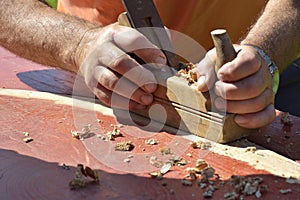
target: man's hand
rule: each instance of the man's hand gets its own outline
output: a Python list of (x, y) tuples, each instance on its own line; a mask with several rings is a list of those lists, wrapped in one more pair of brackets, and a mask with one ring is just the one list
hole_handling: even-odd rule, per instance
[(213, 88), (215, 93), (218, 97), (215, 99), (214, 103), (217, 109), (231, 113), (236, 113), (235, 121), (241, 126), (249, 128), (258, 128), (270, 123), (275, 119), (274, 98), (274, 94), (272, 90), (272, 79), (266, 63), (256, 50), (255, 48), (248, 46), (240, 45), (236, 45), (235, 48), (238, 53), (236, 58), (232, 61), (227, 63), (221, 67), (219, 71), (215, 75), (214, 68), (216, 58), (215, 49), (210, 50), (202, 61), (197, 65), (198, 81), (198, 89), (203, 92)]
[(140, 33), (131, 28), (113, 24), (103, 28), (93, 29), (87, 32), (78, 47), (76, 52), (75, 59), (77, 66), (80, 67), (79, 71), (83, 76), (87, 85), (100, 100), (107, 105), (118, 108), (125, 109), (142, 109), (153, 102), (153, 98), (152, 94), (157, 88), (155, 77), (152, 73), (126, 53), (133, 53), (146, 63), (150, 63), (152, 68), (159, 68), (159, 66), (166, 64), (166, 59), (163, 53)]

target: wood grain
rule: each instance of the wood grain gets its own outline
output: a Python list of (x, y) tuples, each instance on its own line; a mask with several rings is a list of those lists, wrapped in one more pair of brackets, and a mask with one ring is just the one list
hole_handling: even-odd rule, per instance
[[(0, 98), (0, 124), (2, 128), (0, 136), (0, 199), (113, 199), (185, 199), (196, 198), (201, 199), (204, 190), (199, 188), (196, 182), (190, 187), (182, 186), (181, 179), (186, 175), (185, 168), (195, 165), (197, 159), (203, 159), (212, 165), (226, 184), (214, 193), (213, 199), (222, 199), (225, 193), (231, 191), (229, 180), (232, 174), (253, 177), (258, 176), (264, 178), (264, 184), (268, 185), (268, 191), (262, 195), (264, 199), (296, 199), (300, 189), (297, 184), (287, 184), (284, 178), (270, 174), (267, 169), (259, 170), (245, 162), (226, 156), (215, 153), (210, 150), (194, 149), (189, 146), (190, 141), (180, 136), (176, 137), (166, 132), (155, 133), (144, 131), (133, 126), (125, 126), (121, 129), (123, 136), (115, 141), (106, 142), (95, 136), (100, 145), (93, 145), (90, 137), (86, 142), (71, 138), (70, 130), (79, 128), (77, 123), (76, 116), (80, 119), (81, 125), (90, 123), (95, 133), (104, 133), (112, 129), (111, 125), (119, 123), (108, 109), (97, 104), (95, 109), (88, 110), (89, 106), (81, 105), (81, 108), (75, 109), (78, 114), (74, 115), (74, 108), (71, 103), (73, 98), (48, 93), (23, 91), (23, 96), (21, 91), (6, 93), (4, 89)], [(180, 155), (189, 162), (185, 167), (174, 166), (170, 172), (165, 175), (163, 180), (150, 179), (147, 172), (153, 168), (146, 160), (149, 159), (149, 155), (158, 155), (160, 147), (169, 145), (174, 155)], [(68, 184), (74, 177), (77, 163), (86, 165), (96, 170), (100, 178), (100, 184), (91, 185), (86, 188), (76, 191), (70, 191)], [(137, 147), (131, 152), (115, 152), (104, 146), (130, 139)], [(22, 140), (24, 131), (28, 131), (34, 141), (26, 144)], [(159, 141), (159, 145), (149, 146), (144, 141), (149, 138), (154, 138)], [(279, 194), (279, 189), (286, 189), (291, 188), (293, 192), (286, 195)], [(134, 156), (129, 164), (122, 161), (130, 154)], [(63, 163), (70, 166), (70, 170), (66, 170), (61, 167)], [(92, 118), (101, 119), (103, 123), (91, 120)], [(145, 172), (139, 171), (133, 172), (139, 168), (143, 168)], [(169, 157), (160, 155), (163, 160)], [(284, 165), (290, 162), (282, 160)], [(97, 153), (101, 160), (92, 153)], [(92, 104), (87, 101), (82, 104)], [(191, 152), (192, 157), (186, 155)], [(231, 148), (221, 145), (225, 148)]]

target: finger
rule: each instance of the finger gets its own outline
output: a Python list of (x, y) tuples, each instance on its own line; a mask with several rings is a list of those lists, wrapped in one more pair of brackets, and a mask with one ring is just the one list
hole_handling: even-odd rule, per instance
[(229, 100), (227, 101), (220, 97), (217, 97), (214, 102), (217, 109), (221, 111), (226, 111), (230, 113), (237, 113), (241, 114), (252, 113), (258, 112), (262, 110), (267, 106), (274, 103), (274, 95), (271, 89), (266, 89), (262, 94), (257, 97), (250, 99), (238, 101), (233, 101)]
[(275, 120), (276, 115), (275, 113), (275, 109), (273, 104), (271, 104), (268, 106), (263, 110), (259, 112), (249, 114), (237, 115), (235, 117), (235, 122), (239, 125), (246, 128), (259, 128), (271, 123), (271, 122)]
[(116, 29), (120, 31), (116, 33), (113, 36), (113, 42), (124, 51), (127, 53), (132, 52), (145, 62), (148, 63), (156, 63), (164, 65), (166, 64), (166, 58), (162, 51), (156, 46), (149, 41), (146, 37), (136, 30), (126, 27), (122, 27), (121, 26), (122, 30)]
[(202, 92), (205, 92), (211, 88), (212, 88), (216, 80), (216, 75), (214, 70), (215, 60), (215, 55), (212, 54), (212, 51), (209, 51), (204, 58), (199, 62), (194, 70), (196, 71), (198, 78), (197, 85), (198, 83), (198, 90)]
[(98, 86), (93, 88), (93, 92), (101, 102), (108, 106), (115, 108), (117, 108), (127, 110), (141, 110), (146, 108), (146, 106), (144, 105), (142, 105), (136, 102), (124, 97), (117, 94), (113, 94), (113, 93), (102, 86)]
[(136, 85), (127, 79), (116, 74), (110, 70), (106, 68), (101, 66), (96, 66), (98, 67), (95, 67), (94, 77), (98, 82), (98, 83), (106, 89), (124, 97), (128, 98), (126, 99), (131, 99), (138, 103), (143, 105), (147, 105), (151, 104), (153, 100), (153, 96), (151, 94), (147, 93), (142, 90)]
[(232, 100), (241, 100), (250, 99), (258, 96), (267, 88), (272, 88), (272, 80), (271, 76), (267, 70), (266, 72), (266, 68), (261, 67), (258, 72), (253, 75), (236, 82), (224, 82), (218, 81), (216, 82), (214, 90), (217, 95), (222, 97), (223, 99)]
[(111, 43), (106, 43), (105, 48), (107, 49), (106, 54), (99, 58), (99, 62), (104, 66), (106, 66), (125, 77), (134, 83), (148, 93), (151, 93), (155, 91), (157, 87), (156, 82), (156, 80), (154, 76), (150, 71), (146, 69), (141, 65), (139, 64), (132, 58), (120, 49)]
[(221, 81), (226, 82), (231, 82), (240, 80), (249, 76), (255, 73), (260, 69), (262, 62), (261, 63), (261, 58), (257, 53), (254, 48), (245, 46), (245, 47), (238, 52), (237, 56), (234, 60), (223, 65), (219, 70), (217, 74), (218, 77)]

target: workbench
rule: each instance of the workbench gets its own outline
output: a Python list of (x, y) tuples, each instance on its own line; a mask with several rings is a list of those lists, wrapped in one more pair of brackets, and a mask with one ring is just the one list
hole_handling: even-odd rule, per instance
[[(224, 199), (224, 195), (233, 190), (229, 180), (232, 175), (239, 175), (245, 178), (261, 177), (264, 185), (268, 187), (262, 193), (262, 199), (300, 199), (300, 183), (295, 179), (287, 179), (291, 177), (300, 179), (300, 119), (291, 115), (293, 125), (289, 126), (284, 125), (281, 121), (281, 112), (277, 111), (277, 119), (271, 124), (246, 138), (227, 144), (218, 144), (179, 131), (175, 134), (163, 131), (155, 132), (139, 126), (124, 123), (115, 116), (115, 111), (98, 103), (88, 91), (81, 78), (72, 73), (58, 69), (40, 65), (18, 57), (4, 49), (0, 48), (0, 146), (0, 200), (13, 199), (103, 199), (204, 199), (203, 194), (208, 188), (200, 188), (196, 180), (192, 180), (192, 185), (188, 186), (181, 184), (184, 177), (188, 180), (186, 168), (193, 167), (199, 158), (213, 167), (218, 177), (213, 184), (223, 183), (213, 194), (212, 199)], [(76, 190), (70, 190), (69, 183), (75, 176), (77, 164), (82, 164), (95, 170), (99, 177), (99, 183), (90, 184), (83, 188)], [(176, 156), (185, 160), (187, 164), (182, 166), (175, 165), (160, 179), (151, 177), (149, 173), (160, 170), (148, 160), (154, 157), (163, 162)], [(114, 127), (118, 127), (123, 136), (112, 141), (102, 140), (106, 133), (112, 131)], [(131, 141), (135, 148), (130, 151), (114, 151), (117, 142)], [(71, 132), (78, 131), (87, 126), (90, 131), (88, 136), (81, 140), (72, 137)], [(194, 149), (189, 143), (196, 140), (210, 145), (204, 148)], [(144, 142), (149, 139), (155, 139), (159, 144), (149, 145)], [(169, 147), (171, 154), (163, 155), (161, 151), (164, 147)], [(256, 199), (255, 195), (244, 196), (245, 199)], [(23, 142), (26, 136), (31, 137), (32, 141)]]

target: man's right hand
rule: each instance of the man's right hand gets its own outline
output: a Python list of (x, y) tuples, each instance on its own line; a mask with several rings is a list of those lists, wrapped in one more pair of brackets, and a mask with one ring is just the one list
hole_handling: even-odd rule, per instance
[(153, 101), (153, 93), (157, 88), (155, 76), (148, 70), (126, 53), (133, 53), (146, 63), (150, 63), (152, 68), (158, 68), (163, 65), (166, 65), (166, 59), (163, 53), (154, 45), (140, 33), (136, 30), (128, 27), (121, 26), (116, 24), (113, 24), (106, 27), (89, 30), (85, 35), (78, 46), (74, 60), (79, 69), (77, 70), (84, 78), (87, 85), (96, 96), (105, 104), (116, 108), (127, 109), (143, 109)]

